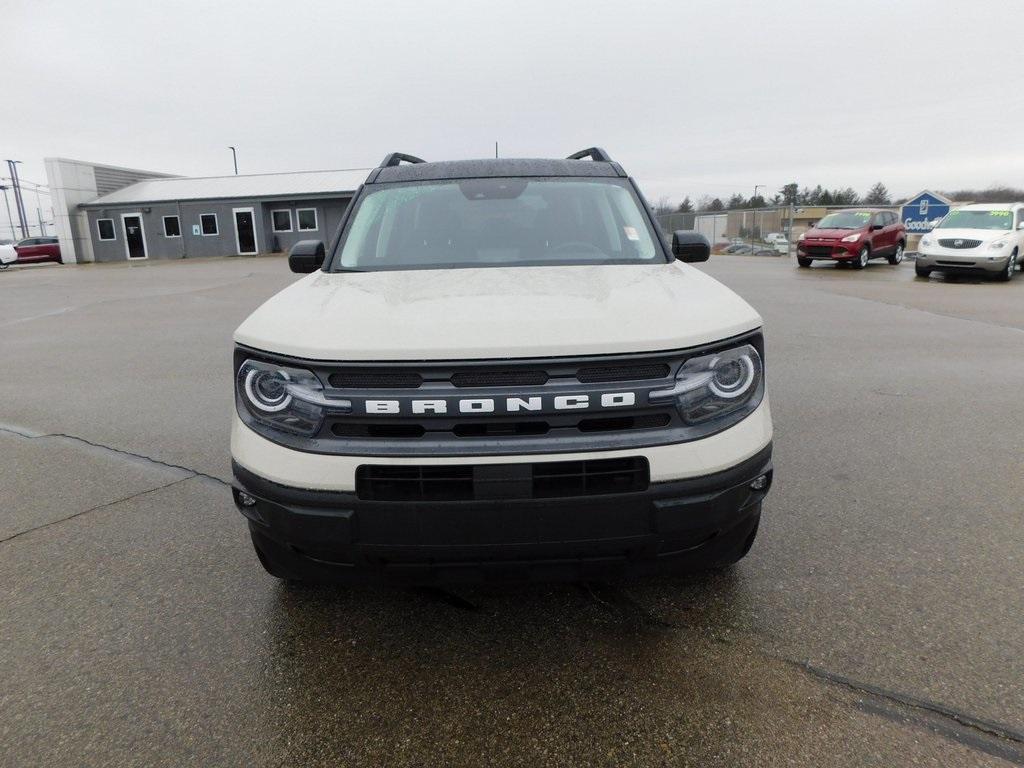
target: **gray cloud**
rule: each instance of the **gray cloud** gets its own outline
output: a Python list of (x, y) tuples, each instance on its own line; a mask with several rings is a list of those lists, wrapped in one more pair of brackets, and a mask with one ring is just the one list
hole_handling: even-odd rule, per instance
[(370, 166), (394, 148), (433, 158), (489, 156), (497, 139), (505, 156), (558, 156), (594, 143), (602, 144), (638, 178), (650, 198), (750, 193), (755, 182), (775, 191), (785, 183), (851, 185), (862, 191), (881, 178), (896, 195), (930, 188), (1019, 183), (1024, 173), (1018, 126), (1024, 123), (1024, 101), (1018, 97), (1019, 30), (1024, 22), (1024, 6), (1016, 3), (910, 2), (618, 2), (531, 0), (512, 2), (160, 2), (0, 2), (4, 44), (2, 156), (22, 159), (24, 178), (44, 181), (42, 157), (56, 155), (185, 174), (214, 175), (232, 172), (229, 144), (237, 145), (242, 173)]

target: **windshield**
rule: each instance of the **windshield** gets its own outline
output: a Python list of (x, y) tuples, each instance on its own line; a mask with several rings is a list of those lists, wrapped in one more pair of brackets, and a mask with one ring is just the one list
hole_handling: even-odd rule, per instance
[(1008, 210), (997, 210), (961, 209), (949, 213), (937, 227), (946, 229), (953, 228), (999, 230), (1012, 230), (1012, 212)]
[(362, 197), (347, 229), (342, 248), (332, 270), (370, 270), (466, 267), (665, 262), (635, 194), (625, 179), (547, 179), (489, 178), (387, 185)]
[(870, 211), (843, 211), (830, 214), (821, 219), (816, 226), (817, 229), (858, 229), (866, 225), (872, 214)]

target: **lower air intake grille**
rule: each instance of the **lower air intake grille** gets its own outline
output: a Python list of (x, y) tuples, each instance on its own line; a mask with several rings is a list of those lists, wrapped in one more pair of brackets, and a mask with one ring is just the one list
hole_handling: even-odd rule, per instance
[(563, 497), (627, 493), (645, 490), (649, 483), (649, 465), (643, 456), (579, 461), (482, 465), (366, 465), (358, 467), (356, 475), (356, 493), (361, 500), (403, 502), (456, 501), (515, 499), (546, 499)]
[(811, 256), (831, 256), (833, 251), (833, 246), (810, 245), (805, 247), (805, 252)]

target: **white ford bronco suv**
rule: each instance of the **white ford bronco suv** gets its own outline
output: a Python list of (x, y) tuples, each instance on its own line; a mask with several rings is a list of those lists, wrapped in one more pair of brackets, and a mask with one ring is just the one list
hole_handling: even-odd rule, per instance
[(772, 435), (760, 316), (733, 292), (687, 263), (708, 260), (710, 244), (696, 232), (677, 231), (668, 244), (635, 183), (603, 150), (592, 148), (563, 159), (507, 159), (431, 162), (400, 154), (390, 154), (357, 191), (331, 243), (302, 241), (288, 255), (292, 271), (309, 274), (264, 303), (235, 331), (235, 413), (231, 437), (235, 504), (246, 518), (257, 555), (268, 572), (280, 578), (316, 581), (452, 581), (580, 579), (725, 566), (742, 558), (751, 547), (772, 477)]

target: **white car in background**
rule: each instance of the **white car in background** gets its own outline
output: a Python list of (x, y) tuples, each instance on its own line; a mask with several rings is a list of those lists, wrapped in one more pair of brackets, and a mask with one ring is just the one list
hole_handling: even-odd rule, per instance
[(12, 241), (0, 241), (0, 269), (6, 269), (10, 263), (14, 263), (17, 259), (17, 254)]
[(971, 204), (952, 211), (929, 233), (920, 239), (915, 268), (917, 276), (927, 278), (933, 271), (987, 273), (1003, 281), (1011, 281), (1024, 253), (1024, 203), (987, 203)]

